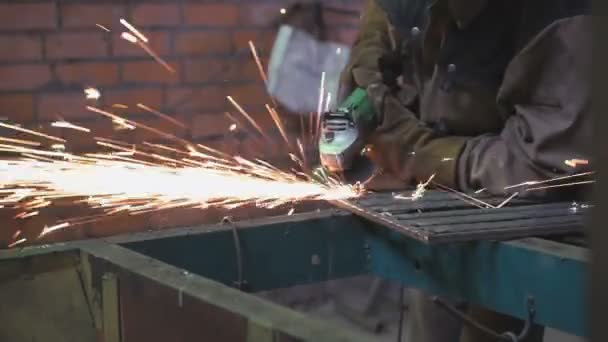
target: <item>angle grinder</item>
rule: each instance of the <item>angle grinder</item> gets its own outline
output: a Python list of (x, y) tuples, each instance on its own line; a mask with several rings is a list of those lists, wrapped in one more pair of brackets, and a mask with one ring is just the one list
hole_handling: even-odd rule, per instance
[(334, 110), (323, 113), (321, 121), (321, 131), (319, 141), (319, 152), (322, 169), (317, 169), (317, 175), (321, 178), (326, 178), (325, 171), (330, 173), (339, 175), (350, 183), (366, 180), (375, 172), (374, 164), (365, 156), (366, 139), (370, 132), (375, 116), (374, 110), (365, 90), (361, 88), (357, 88)]

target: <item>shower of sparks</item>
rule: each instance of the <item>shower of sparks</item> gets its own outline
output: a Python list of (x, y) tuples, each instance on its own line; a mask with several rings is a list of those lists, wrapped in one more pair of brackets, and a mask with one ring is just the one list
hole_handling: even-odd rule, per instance
[(120, 20), (120, 23), (128, 29), (134, 35), (140, 40), (144, 42), (144, 43), (148, 43), (148, 38), (144, 35), (138, 30), (124, 19), (122, 17)]
[(412, 194), (411, 196), (406, 197), (402, 195), (398, 195), (394, 196), (395, 199), (408, 200), (414, 201), (418, 200), (423, 197), (427, 189), (427, 186), (431, 183), (435, 176), (435, 174), (432, 174), (426, 182), (421, 182), (417, 185), (416, 189)]
[(332, 99), (331, 92), (328, 92), (327, 95), (325, 105), (325, 112), (328, 112), (330, 110), (331, 102)]
[(494, 207), (496, 208), (494, 209), (498, 209), (503, 207), (507, 204), (513, 199), (519, 195), (519, 192), (516, 192), (514, 193), (498, 205)]
[(11, 248), (12, 248), (17, 246), (26, 242), (27, 240), (26, 238), (22, 238), (22, 239), (15, 241), (11, 243), (6, 247)]
[(11, 129), (25, 133), (36, 136), (45, 138), (50, 140), (60, 142), (65, 144), (66, 140), (61, 138), (45, 134), (27, 129), (14, 125), (7, 124), (3, 123), (0, 122), (0, 127)]
[(159, 56), (147, 43), (147, 37), (145, 41), (142, 39), (137, 37), (130, 33), (126, 32), (121, 32), (121, 38), (127, 41), (140, 47), (141, 48), (158, 63), (171, 73), (176, 73), (175, 69)]
[(95, 88), (89, 87), (90, 88), (85, 88), (84, 91), (86, 99), (94, 100), (98, 100), (101, 96), (101, 94), (99, 90)]
[(314, 128), (314, 134), (310, 134), (315, 138), (316, 138), (320, 126), (320, 122), (323, 109), (324, 98), (325, 94), (325, 76), (326, 76), (325, 72), (322, 72), (321, 77), (319, 92), (319, 96), (317, 112), (315, 125)]
[(589, 161), (588, 160), (580, 159), (572, 159), (568, 160), (565, 160), (565, 164), (573, 168), (575, 168), (579, 166), (580, 165), (588, 165), (589, 163)]
[(25, 145), (34, 146), (39, 146), (42, 144), (41, 143), (33, 141), (24, 140), (20, 139), (9, 138), (5, 137), (0, 137), (0, 141), (13, 143)]
[(90, 131), (90, 129), (80, 126), (64, 121), (56, 121), (51, 124), (52, 127), (65, 128), (72, 129), (80, 131), (89, 133)]
[(258, 54), (254, 44), (251, 40), (248, 43), (253, 57), (261, 77), (266, 86), (268, 82), (267, 77), (265, 72)]
[(457, 198), (463, 201), (479, 208), (494, 208), (496, 207), (491, 204), (481, 200), (462, 192), (456, 190), (444, 185), (440, 184), (436, 182), (433, 182), (434, 186), (441, 190), (451, 193), (457, 196)]
[(107, 32), (111, 32), (111, 30), (106, 27), (105, 26), (100, 24), (96, 24), (96, 26)]
[[(558, 177), (540, 181), (528, 181), (513, 185), (508, 186), (503, 189), (507, 190), (522, 187), (535, 185), (539, 185), (549, 183), (576, 178), (594, 175), (595, 173), (593, 170), (588, 172), (578, 173), (576, 174), (565, 176)], [(569, 184), (564, 184), (562, 186), (566, 186)]]
[(537, 191), (555, 188), (568, 187), (579, 185), (583, 185), (596, 183), (595, 182), (595, 180), (590, 180), (588, 181), (584, 181), (567, 183), (561, 184), (544, 186), (538, 187), (534, 187), (526, 189), (527, 192)]
[(139, 104), (138, 102), (137, 107), (145, 110), (153, 114), (157, 115), (157, 116), (166, 120), (172, 123), (177, 126), (184, 128), (188, 127), (183, 123), (176, 119), (175, 119), (169, 115), (162, 113), (159, 111), (140, 103)]
[[(15, 218), (24, 219), (40, 214), (37, 209), (52, 205), (56, 201), (70, 201), (74, 203), (84, 203), (104, 213), (93, 217), (75, 217), (43, 228), (40, 237), (65, 229), (96, 221), (120, 213), (139, 214), (175, 208), (204, 208), (213, 207), (234, 208), (249, 204), (264, 208), (272, 208), (282, 205), (307, 200), (341, 200), (356, 197), (360, 194), (355, 187), (342, 184), (330, 178), (328, 184), (317, 183), (301, 172), (285, 172), (261, 160), (249, 160), (236, 156), (231, 156), (200, 144), (195, 146), (179, 139), (181, 143), (187, 144), (183, 150), (158, 144), (145, 143), (137, 146), (105, 138), (95, 137), (97, 144), (112, 151), (105, 153), (73, 154), (65, 151), (62, 144), (54, 144), (48, 149), (22, 146), (17, 144), (0, 144), (0, 150), (16, 154), (14, 159), (0, 160), (0, 202), (3, 206), (22, 210)], [(169, 134), (129, 120), (123, 120), (137, 129), (148, 129), (165, 138)], [(119, 117), (106, 111), (92, 107), (87, 108), (116, 122)], [(13, 242), (12, 246), (23, 243), (24, 239)], [(165, 156), (160, 151), (172, 152)], [(70, 127), (62, 123), (60, 127)]]
[(264, 137), (270, 141), (272, 141), (271, 140), (254, 119), (244, 110), (242, 106), (235, 101), (231, 96), (227, 96), (228, 101), (243, 115), (260, 134)]

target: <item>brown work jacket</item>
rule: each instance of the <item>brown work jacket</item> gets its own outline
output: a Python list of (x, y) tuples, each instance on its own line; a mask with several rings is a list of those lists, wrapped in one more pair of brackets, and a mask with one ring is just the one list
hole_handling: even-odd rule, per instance
[[(363, 87), (379, 81), (377, 61), (397, 41), (404, 60), (402, 95), (406, 104), (417, 117), (442, 135), (467, 137), (455, 164), (455, 185), (466, 192), (485, 188), (494, 193), (503, 193), (507, 186), (534, 180), (544, 180), (588, 171), (593, 165), (589, 154), (592, 128), (589, 75), (591, 63), (591, 29), (588, 2), (583, 0), (481, 0), (440, 0), (426, 10), (424, 23), (393, 35), (384, 13), (374, 1), (369, 1), (365, 10), (358, 39), (354, 46), (350, 64), (343, 74), (344, 81)], [(572, 168), (566, 161), (573, 159), (587, 160), (590, 164), (581, 163)]]

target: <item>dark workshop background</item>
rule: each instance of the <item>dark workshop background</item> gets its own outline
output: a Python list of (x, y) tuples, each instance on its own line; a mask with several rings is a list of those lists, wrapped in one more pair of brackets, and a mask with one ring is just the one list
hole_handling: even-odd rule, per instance
[[(83, 88), (96, 86), (103, 94), (95, 105), (106, 109), (115, 104), (127, 105), (129, 109), (112, 108), (113, 112), (145, 124), (232, 154), (260, 158), (280, 163), (289, 157), (281, 144), (262, 144), (246, 133), (227, 134), (231, 122), (223, 113), (230, 108), (225, 97), (231, 95), (244, 106), (264, 128), (274, 126), (262, 106), (269, 101), (248, 47), (248, 40), (254, 40), (265, 66), (274, 40), (276, 22), (282, 8), (288, 8), (294, 2), (253, 0), (243, 1), (67, 1), (24, 1), (0, 0), (0, 116), (3, 120), (66, 138), (68, 151), (80, 152), (97, 150), (93, 136), (109, 137), (133, 143), (147, 141), (159, 143), (171, 143), (142, 130), (117, 130), (109, 120), (86, 110)], [(220, 213), (183, 210), (147, 215), (121, 217), (54, 234), (50, 240), (64, 240), (199, 223), (215, 220)], [(14, 231), (20, 228), (29, 240), (37, 235), (46, 223), (68, 215), (73, 217), (76, 209), (86, 214), (87, 208), (68, 207), (42, 211), (40, 216), (18, 222), (11, 220), (15, 213), (2, 211), (0, 219), (7, 228), (0, 231), (0, 247), (9, 242)], [(176, 74), (170, 74), (138, 47), (118, 37), (124, 29), (119, 22), (119, 18), (125, 18), (143, 31), (149, 38), (151, 47), (177, 70)], [(358, 17), (325, 12), (324, 16), (329, 40), (351, 44), (355, 37)], [(136, 109), (138, 102), (172, 115), (188, 125), (188, 129), (181, 129), (167, 121)], [(94, 134), (50, 127), (50, 123), (60, 118), (91, 129)], [(359, 10), (362, 0), (352, 1), (323, 1), (324, 5)], [(240, 210), (233, 215), (266, 215), (272, 212)], [(292, 134), (297, 134), (298, 125), (293, 124), (294, 116), (286, 116)], [(20, 136), (13, 131), (2, 130), (2, 136)], [(109, 28), (112, 32), (104, 32), (96, 23)]]

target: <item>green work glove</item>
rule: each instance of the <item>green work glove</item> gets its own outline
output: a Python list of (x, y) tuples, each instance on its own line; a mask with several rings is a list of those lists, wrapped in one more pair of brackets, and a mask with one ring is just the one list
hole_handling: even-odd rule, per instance
[(374, 84), (367, 87), (367, 94), (377, 114), (378, 126), (371, 135), (369, 141), (372, 146), (370, 156), (379, 167), (397, 177), (404, 182), (419, 181), (426, 181), (431, 175), (435, 174), (434, 181), (446, 186), (455, 187), (457, 159), (467, 139), (466, 137), (452, 136), (442, 136), (428, 127), (411, 112), (388, 87), (382, 84)]

